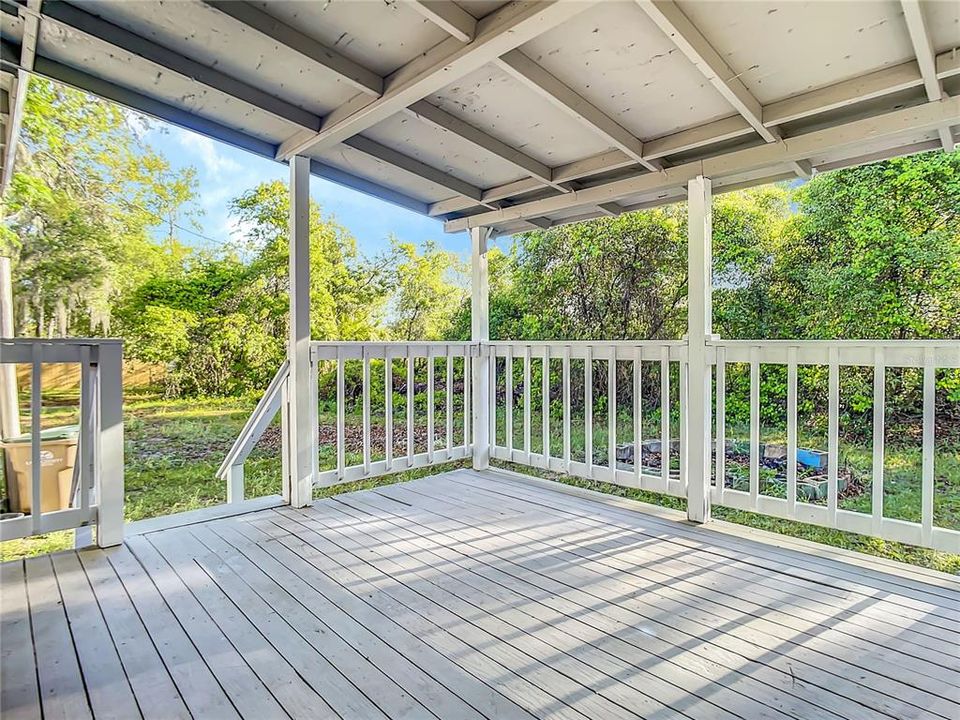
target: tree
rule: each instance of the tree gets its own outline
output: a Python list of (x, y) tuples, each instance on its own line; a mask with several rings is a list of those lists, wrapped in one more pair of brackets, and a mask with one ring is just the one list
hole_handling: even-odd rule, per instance
[(954, 338), (960, 336), (960, 153), (933, 152), (820, 175), (797, 191), (794, 200), (799, 208), (793, 232), (789, 233), (776, 262), (773, 292), (782, 298), (783, 314), (780, 324), (783, 337), (832, 338)]
[[(128, 113), (117, 106), (45, 80), (33, 78), (27, 95), (17, 169), (4, 202), (5, 222), (2, 232), (2, 252), (12, 256), (18, 306), (19, 333), (42, 335), (109, 332), (112, 304), (120, 294), (157, 270), (180, 261), (186, 252), (172, 234), (173, 218), (189, 214), (197, 183), (192, 169), (174, 172), (167, 161), (142, 143), (134, 131)], [(154, 243), (150, 231), (164, 221), (171, 227), (164, 244)]]
[(403, 340), (438, 340), (449, 334), (454, 313), (462, 303), (466, 294), (463, 282), (465, 269), (456, 254), (444, 250), (432, 241), (426, 241), (420, 250), (413, 243), (403, 243), (393, 237), (391, 243), (395, 258), (394, 276), (393, 318), (390, 324), (391, 337)]

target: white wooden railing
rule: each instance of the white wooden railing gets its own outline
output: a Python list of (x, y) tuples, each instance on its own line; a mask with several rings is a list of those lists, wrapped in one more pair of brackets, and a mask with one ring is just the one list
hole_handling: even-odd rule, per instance
[[(122, 392), (122, 343), (118, 340), (80, 339), (0, 339), (0, 362), (31, 365), (30, 424), (31, 512), (24, 516), (0, 521), (0, 540), (7, 540), (56, 531), (74, 529), (78, 531), (78, 544), (83, 544), (82, 538), (89, 538), (88, 528), (96, 525), (96, 543), (102, 547), (117, 545), (123, 541), (124, 505), (124, 482)], [(76, 363), (80, 370), (79, 430), (77, 455), (74, 467), (70, 508), (44, 511), (41, 502), (41, 474), (44, 458), (41, 444), (42, 366), (49, 363)]]
[[(471, 363), (479, 348), (471, 343), (312, 342), (311, 347), (311, 394), (317, 406), (332, 407), (332, 423), (320, 423), (315, 413), (314, 486), (328, 486), (471, 457), (473, 445), (471, 423)], [(244, 499), (243, 463), (279, 411), (281, 418), (284, 494), (290, 486), (287, 427), (290, 410), (288, 365), (284, 362), (218, 470), (218, 477), (227, 483), (228, 502)], [(347, 415), (352, 401), (360, 416), (360, 439), (349, 449)], [(358, 378), (352, 385), (358, 390), (358, 397), (348, 396), (348, 375)], [(321, 386), (317, 381), (319, 375), (336, 378), (331, 387)], [(320, 437), (321, 427), (332, 427), (334, 437)], [(374, 441), (373, 429), (382, 429), (384, 439)], [(426, 401), (423, 408), (417, 408), (417, 395)], [(394, 406), (402, 407), (402, 417), (397, 419)], [(443, 393), (443, 402), (437, 402), (438, 392)]]
[[(688, 347), (685, 341), (497, 342), (471, 343), (311, 343), (312, 397), (333, 416), (322, 442), (318, 440), (314, 478), (315, 485), (330, 485), (469, 457), (493, 459), (686, 498), (688, 494)], [(937, 370), (960, 368), (960, 341), (889, 342), (867, 341), (714, 341), (707, 342), (707, 360), (713, 368), (713, 460), (708, 496), (713, 504), (960, 553), (960, 533), (935, 522), (935, 387)], [(918, 519), (892, 517), (884, 509), (884, 426), (886, 368), (918, 368), (923, 377), (921, 504)], [(838, 480), (840, 452), (840, 369), (847, 366), (869, 368), (873, 376), (873, 446), (869, 513), (844, 507)], [(798, 493), (798, 485), (808, 482), (798, 477), (798, 368), (820, 365), (825, 369), (827, 389), (826, 473), (826, 497), (813, 499)], [(786, 476), (779, 495), (768, 492), (761, 480), (761, 368), (778, 365), (786, 369), (787, 388), (784, 396)], [(743, 364), (749, 374), (749, 430), (745, 429), (748, 461), (746, 488), (725, 482), (732, 463), (727, 461), (727, 382), (730, 364)], [(220, 470), (232, 500), (242, 498), (242, 462), (277, 411), (287, 412), (286, 375), (282, 367)], [(477, 368), (490, 391), (482, 401), (477, 394)], [(383, 439), (375, 449), (370, 433), (383, 430)], [(352, 403), (360, 423), (345, 422)], [(436, 403), (437, 382), (446, 393), (441, 404)], [(349, 440), (348, 433), (359, 424), (360, 439)], [(395, 417), (395, 402), (404, 404), (400, 421)], [(318, 388), (317, 376), (336, 379)]]
[[(714, 482), (710, 493), (715, 504), (952, 552), (960, 552), (960, 535), (955, 528), (938, 527), (934, 521), (936, 442), (935, 387), (937, 369), (960, 369), (960, 341), (711, 341), (716, 369), (716, 442)], [(920, 485), (921, 489), (920, 522), (890, 516), (885, 507), (884, 492), (886, 389), (888, 368), (916, 368), (922, 370), (922, 425)], [(868, 368), (872, 375), (872, 460), (870, 474), (870, 513), (840, 507), (838, 473), (841, 455), (840, 428), (840, 374), (843, 367)], [(797, 452), (798, 440), (798, 369), (819, 366), (827, 371), (826, 496), (822, 504), (802, 500), (798, 494)], [(762, 366), (786, 366), (786, 483), (784, 499), (763, 493), (760, 486), (760, 444), (761, 370)], [(748, 490), (733, 489), (715, 479), (726, 477), (725, 462), (726, 431), (725, 420), (727, 367), (733, 363), (744, 363), (749, 369), (749, 401), (750, 409)]]
[[(610, 482), (685, 497), (685, 476), (681, 467), (671, 470), (669, 459), (656, 468), (634, 462), (628, 469), (616, 457), (618, 442), (632, 442), (635, 449), (643, 446), (642, 380), (644, 371), (655, 368), (659, 375), (659, 432), (657, 436), (661, 450), (675, 448), (675, 441), (682, 441), (682, 428), (671, 431), (671, 408), (675, 400), (683, 404), (683, 367), (686, 361), (686, 343), (652, 341), (630, 342), (493, 342), (484, 344), (484, 352), (491, 354), (494, 361), (490, 363), (491, 408), (489, 415), (492, 457), (498, 459), (605, 482)], [(617, 397), (618, 365), (628, 363), (632, 386), (631, 429), (627, 437), (618, 437), (619, 407), (608, 398)], [(594, 452), (595, 404), (606, 398), (606, 459), (597, 458)], [(601, 397), (594, 397), (595, 382), (603, 374), (606, 389)], [(522, 417), (518, 419), (514, 410), (519, 392)], [(522, 428), (522, 442), (517, 445), (515, 428)], [(560, 379), (559, 388), (552, 384), (558, 369)], [(538, 437), (531, 431), (535, 419), (539, 429)], [(580, 390), (577, 398), (572, 397), (574, 385)], [(533, 409), (535, 400), (539, 417), (534, 417)], [(514, 379), (510, 392), (506, 378)], [(539, 376), (539, 384), (531, 381), (535, 374)], [(678, 447), (677, 458), (683, 462)]]

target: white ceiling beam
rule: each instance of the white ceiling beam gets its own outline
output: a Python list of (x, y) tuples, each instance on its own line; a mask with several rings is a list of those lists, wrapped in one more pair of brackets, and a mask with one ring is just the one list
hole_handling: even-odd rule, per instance
[[(891, 94), (924, 84), (916, 61), (901, 64), (763, 106), (762, 112), (765, 125), (776, 125), (821, 114), (868, 100)], [(658, 159), (752, 134), (754, 129), (740, 114), (647, 141), (643, 145), (644, 157)], [(561, 183), (634, 165), (634, 160), (620, 150), (615, 149), (552, 169), (554, 182)], [(460, 196), (431, 204), (430, 215), (434, 216), (463, 211), (476, 206), (468, 200)], [(960, 75), (960, 54), (948, 51), (937, 56), (938, 72)], [(485, 190), (499, 200), (511, 196), (497, 191), (513, 189), (513, 183)], [(522, 185), (518, 193), (538, 189), (536, 184)]]
[(349, 59), (337, 51), (310, 37), (277, 19), (250, 3), (236, 0), (202, 0), (206, 5), (286, 47), (291, 49), (322, 66), (356, 89), (368, 95), (379, 96), (383, 91), (383, 78), (376, 73)]
[(472, 227), (496, 225), (508, 221), (543, 216), (577, 207), (593, 206), (631, 196), (680, 186), (699, 174), (716, 179), (807, 159), (814, 155), (835, 152), (867, 142), (920, 131), (931, 131), (943, 125), (960, 123), (960, 98), (946, 98), (941, 100), (831, 127), (796, 136), (782, 142), (765, 144), (667, 168), (660, 173), (639, 175), (609, 182), (567, 194), (518, 204), (495, 211), (481, 213), (445, 222), (447, 232), (456, 232)]
[(481, 189), (469, 183), (368, 138), (358, 135), (346, 139), (343, 144), (382, 162), (400, 169), (464, 197), (468, 198), (477, 203), (483, 204)]
[(661, 170), (661, 165), (644, 157), (643, 150), (643, 142), (590, 102), (518, 50), (514, 50), (500, 57), (496, 62), (499, 67), (550, 101), (556, 106), (648, 169), (655, 172)]
[(597, 205), (597, 207), (601, 215), (612, 217), (616, 217), (624, 212), (624, 207), (618, 203), (613, 202), (609, 203), (601, 203)]
[(762, 119), (762, 108), (759, 102), (700, 32), (672, 0), (637, 0), (638, 4), (657, 25), (733, 107), (747, 120), (756, 132), (767, 142), (774, 142), (780, 139), (779, 134), (764, 125)]
[(312, 130), (320, 127), (320, 118), (313, 113), (213, 68), (198, 62), (65, 2), (52, 2), (44, 5), (42, 17), (64, 25), (107, 44), (148, 61), (159, 67), (215, 90), (301, 127)]
[(800, 159), (789, 163), (797, 177), (807, 180), (812, 179), (815, 170), (811, 162), (805, 159)]
[[(900, 0), (907, 28), (923, 81), (928, 100), (936, 101), (943, 97), (943, 90), (937, 75), (936, 57), (928, 29), (919, 0)], [(949, 126), (942, 126), (938, 131), (944, 150), (949, 152), (954, 149), (953, 137)]]
[(404, 0), (405, 4), (461, 42), (469, 42), (474, 38), (477, 22), (474, 17), (450, 0)]
[(325, 118), (319, 131), (315, 133), (299, 133), (281, 144), (276, 159), (285, 160), (294, 155), (311, 151), (318, 152), (334, 146), (347, 138), (360, 133), (399, 112), (510, 51), (582, 12), (592, 5), (591, 1), (565, 2), (558, 0), (541, 0), (537, 2), (512, 2), (478, 21), (475, 39), (465, 45), (451, 37), (415, 59), (385, 79), (383, 95), (359, 107), (350, 103), (335, 110)]
[(39, 0), (29, 0), (28, 5), (17, 9), (23, 23), (22, 38), (20, 48), (19, 69), (10, 81), (8, 117), (4, 119), (4, 128), (5, 134), (2, 161), (0, 172), (0, 194), (5, 192), (12, 178), (29, 80), (29, 72), (33, 70), (39, 29), (41, 4)]
[(425, 100), (420, 100), (406, 110), (411, 114), (478, 147), (491, 154), (507, 162), (546, 185), (554, 185), (552, 170), (549, 166), (512, 147)]

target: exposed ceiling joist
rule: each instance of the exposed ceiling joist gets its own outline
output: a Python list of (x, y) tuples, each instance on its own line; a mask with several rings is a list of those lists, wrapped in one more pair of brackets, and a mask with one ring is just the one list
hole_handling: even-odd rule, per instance
[(383, 96), (359, 106), (352, 102), (333, 111), (324, 121), (319, 132), (299, 133), (281, 144), (277, 159), (285, 160), (294, 155), (330, 148), (349, 137), (358, 134), (423, 99), (447, 85), (582, 12), (592, 5), (591, 1), (565, 2), (558, 0), (542, 0), (538, 2), (513, 2), (492, 13), (478, 22), (476, 35), (471, 42), (464, 44), (452, 38), (439, 44), (386, 78)]
[(41, 7), (40, 0), (29, 0), (27, 6), (18, 11), (23, 20), (23, 34), (18, 56), (19, 67), (10, 84), (9, 91), (9, 103), (7, 116), (4, 120), (4, 130), (2, 164), (0, 168), (0, 194), (5, 192), (12, 178), (22, 119), (29, 80), (29, 74), (34, 68), (36, 49), (39, 32), (39, 11)]
[(393, 166), (474, 201), (482, 204), (482, 189), (384, 145), (365, 137), (358, 135), (345, 139), (344, 144), (380, 161)]
[(383, 77), (351, 60), (335, 50), (302, 33), (277, 19), (250, 3), (237, 0), (202, 0), (205, 4), (230, 17), (253, 30), (264, 35), (310, 59), (330, 71), (357, 90), (375, 97), (383, 93)]
[(177, 52), (164, 47), (65, 2), (52, 2), (44, 6), (43, 16), (73, 28), (89, 36), (144, 59), (156, 65), (272, 114), (306, 129), (315, 130), (320, 127), (320, 118), (314, 114), (224, 73), (188, 58)]
[(686, 16), (673, 0), (637, 0), (640, 6), (654, 22), (674, 43), (680, 50), (765, 141), (774, 142), (780, 139), (778, 134), (763, 124), (762, 108), (759, 102), (701, 33)]
[[(276, 153), (276, 145), (233, 128), (104, 80), (77, 69), (38, 55), (34, 64), (35, 73), (152, 116), (169, 123), (207, 136), (266, 158), (273, 159)], [(318, 161), (311, 161), (311, 173), (363, 193), (425, 215), (428, 210), (428, 204), (381, 185)], [(19, 58), (20, 48), (4, 40), (3, 45), (3, 56), (13, 55)]]
[(624, 207), (618, 203), (613, 202), (609, 203), (601, 203), (597, 205), (597, 207), (601, 215), (612, 217), (616, 217), (624, 212)]
[(814, 173), (814, 168), (811, 162), (805, 159), (799, 159), (801, 160), (796, 160), (789, 163), (793, 169), (797, 177), (808, 180), (811, 179)]
[(654, 172), (661, 169), (661, 165), (644, 157), (643, 150), (643, 142), (575, 91), (518, 50), (512, 50), (496, 60), (498, 66), (550, 101), (569, 115), (619, 149), (637, 162)]
[(436, 25), (461, 42), (470, 42), (475, 35), (477, 22), (474, 17), (464, 10), (451, 0), (403, 0), (406, 4), (419, 13), (425, 18)]
[[(937, 102), (943, 95), (942, 86), (937, 76), (936, 57), (928, 29), (919, 0), (901, 0), (904, 17), (917, 61), (928, 100)], [(952, 134), (949, 126), (942, 126), (938, 131), (944, 150), (949, 152), (953, 150), (954, 145)]]
[(514, 205), (500, 210), (476, 214), (445, 222), (445, 230), (452, 232), (532, 217), (540, 217), (578, 207), (592, 206), (630, 196), (681, 186), (699, 174), (718, 179), (724, 177), (803, 160), (817, 154), (835, 152), (868, 140), (879, 140), (912, 132), (928, 131), (946, 124), (960, 124), (960, 98), (946, 98), (942, 101), (928, 103), (795, 136), (785, 142), (765, 144), (675, 166), (656, 174), (645, 174), (608, 182), (571, 193)]
[(546, 185), (554, 185), (552, 169), (543, 163), (491, 136), (487, 133), (472, 126), (459, 118), (422, 99), (409, 107), (407, 111), (441, 129), (459, 137), (464, 140), (507, 162)]

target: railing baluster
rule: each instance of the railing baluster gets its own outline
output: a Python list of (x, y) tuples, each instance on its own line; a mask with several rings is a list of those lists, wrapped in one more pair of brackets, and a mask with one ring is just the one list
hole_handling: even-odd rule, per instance
[(513, 349), (511, 344), (506, 347), (505, 373), (505, 445), (509, 460), (513, 462), (514, 437), (513, 414), (513, 399), (514, 383), (513, 360)]
[(633, 458), (634, 468), (634, 481), (638, 489), (642, 484), (642, 347), (638, 346), (634, 348), (633, 371), (633, 430), (634, 454)]
[(669, 347), (664, 345), (661, 350), (661, 478), (664, 492), (668, 491), (670, 479), (670, 426), (670, 413), (671, 409), (670, 396), (670, 370)]
[(883, 347), (876, 347), (874, 355), (873, 406), (873, 426), (872, 493), (871, 502), (873, 531), (876, 536), (880, 534), (883, 516), (884, 453), (885, 375), (885, 361)]
[(447, 459), (451, 459), (453, 443), (453, 356), (451, 347), (448, 344), (445, 348), (446, 355), (445, 372), (445, 431)]
[(498, 399), (497, 394), (497, 387), (496, 380), (497, 376), (496, 361), (497, 358), (495, 346), (488, 346), (488, 352), (490, 353), (489, 370), (489, 404), (488, 421), (489, 425), (488, 429), (491, 449), (491, 458), (493, 454), (493, 450), (497, 445), (496, 424)]
[(530, 387), (531, 381), (531, 350), (529, 344), (524, 347), (524, 354), (523, 361), (524, 365), (523, 374), (523, 400), (524, 404), (523, 421), (523, 451), (525, 455), (525, 462), (529, 462), (531, 447), (531, 409), (530, 411), (531, 397)]
[(42, 400), (41, 389), (42, 367), (42, 354), (43, 346), (39, 342), (32, 345), (31, 400), (31, 495), (30, 499), (33, 533), (38, 534), (41, 530), (42, 499), (41, 474), (42, 469), (41, 444), (41, 415)]
[(759, 487), (759, 453), (760, 431), (760, 382), (759, 347), (751, 347), (750, 352), (750, 456), (749, 479), (750, 507), (754, 509), (758, 507)]
[(935, 441), (935, 347), (925, 347), (923, 358), (923, 404), (922, 461), (921, 518), (922, 543), (929, 546), (932, 541), (934, 501), (934, 463)]
[(95, 370), (91, 365), (91, 346), (82, 346), (80, 351), (81, 355), (80, 419), (81, 433), (80, 437), (78, 465), (80, 469), (78, 479), (77, 493), (81, 508), (86, 513), (90, 506), (90, 489), (95, 471), (95, 424), (94, 405), (96, 389), (95, 384)]
[(716, 460), (716, 473), (715, 484), (719, 501), (722, 505), (724, 499), (725, 487), (726, 432), (725, 423), (726, 365), (726, 348), (719, 346), (716, 350), (716, 435), (717, 435), (715, 448)]
[(363, 458), (364, 475), (369, 475), (371, 462), (370, 441), (371, 419), (370, 404), (370, 359), (367, 346), (364, 346), (361, 351), (363, 368), (362, 391), (362, 406)]
[(463, 418), (463, 445), (466, 449), (471, 446), (472, 424), (472, 401), (471, 397), (472, 389), (471, 381), (472, 375), (472, 349), (470, 345), (465, 345), (464, 349), (462, 369), (463, 373), (463, 396), (462, 400)]
[(432, 348), (428, 346), (426, 351), (427, 369), (427, 452), (428, 462), (432, 464), (434, 457), (435, 431), (435, 361)]
[(550, 346), (544, 346), (544, 355), (542, 361), (542, 444), (543, 467), (549, 469), (550, 465), (549, 461), (551, 449), (550, 448), (551, 440), (550, 383)]
[(406, 457), (407, 467), (412, 467), (415, 453), (414, 434), (414, 382), (415, 378), (414, 371), (414, 357), (412, 347), (407, 344), (406, 353)]
[(345, 362), (342, 347), (338, 347), (337, 352), (336, 400), (337, 434), (337, 447), (336, 451), (337, 465), (337, 479), (343, 481), (345, 465)]
[(678, 381), (679, 413), (680, 417), (679, 430), (680, 450), (678, 454), (680, 485), (682, 493), (686, 496), (686, 490), (688, 482), (687, 473), (687, 454), (688, 450), (687, 435), (687, 423), (686, 414), (688, 410), (687, 392), (688, 359), (684, 358), (678, 364)]
[(384, 371), (384, 409), (385, 431), (385, 467), (388, 471), (392, 469), (393, 463), (393, 358), (390, 348), (385, 348)]
[(617, 467), (616, 454), (616, 446), (617, 438), (616, 427), (617, 395), (616, 370), (616, 346), (610, 346), (611, 357), (608, 361), (608, 455), (608, 464), (615, 480)]
[(584, 421), (585, 435), (584, 446), (587, 477), (593, 478), (593, 390), (592, 386), (593, 378), (593, 355), (591, 346), (587, 346), (585, 350), (584, 371)]
[(571, 470), (571, 392), (570, 384), (571, 380), (570, 374), (571, 368), (571, 354), (570, 345), (564, 346), (563, 357), (562, 378), (563, 386), (562, 390), (563, 396), (563, 458), (565, 466), (565, 472), (569, 474)]
[(787, 475), (786, 481), (788, 514), (791, 518), (796, 517), (797, 473), (797, 380), (797, 347), (789, 347), (788, 352), (787, 381)]
[(828, 375), (828, 493), (827, 502), (829, 522), (833, 528), (837, 523), (838, 491), (839, 449), (839, 349), (834, 346), (829, 349), (828, 360), (829, 364)]

